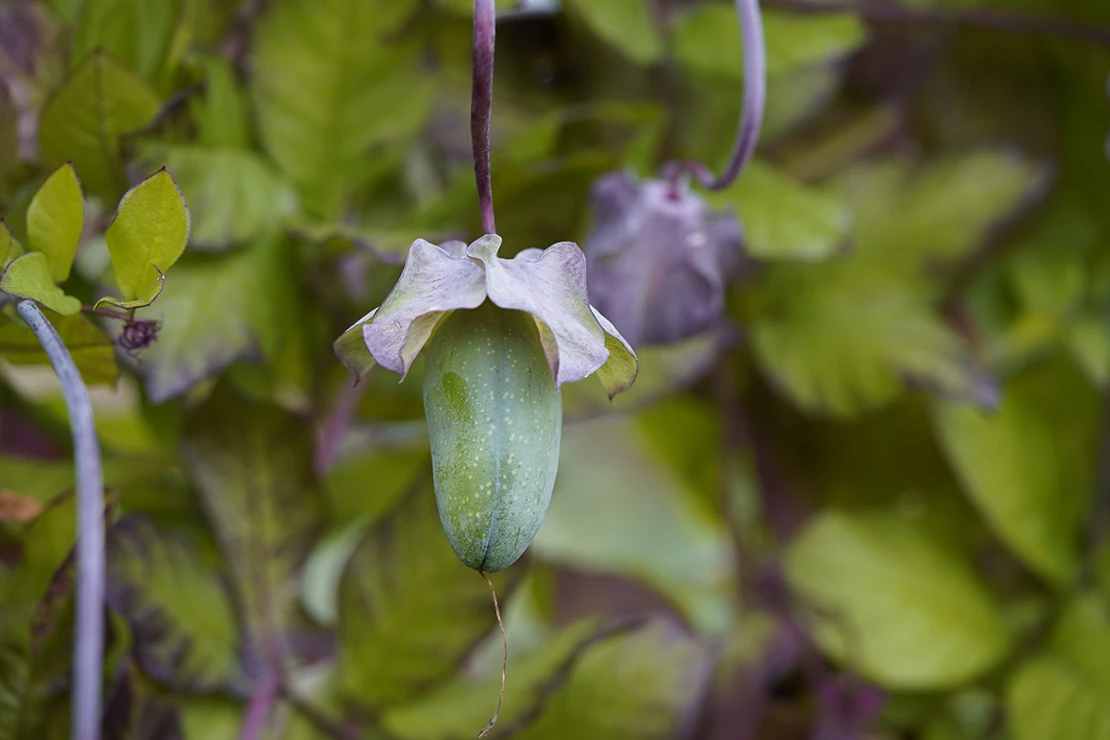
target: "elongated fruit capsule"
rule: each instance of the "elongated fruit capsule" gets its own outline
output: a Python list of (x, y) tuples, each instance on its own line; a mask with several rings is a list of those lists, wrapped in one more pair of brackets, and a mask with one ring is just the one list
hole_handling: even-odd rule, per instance
[(443, 528), (460, 561), (473, 568), (491, 573), (509, 567), (521, 556), (538, 531), (548, 507), (556, 476), (561, 438), (562, 405), (532, 317), (524, 312), (501, 310), (487, 301), (476, 310), (457, 310), (440, 325), (426, 349), (423, 394), (430, 439), (437, 504)]

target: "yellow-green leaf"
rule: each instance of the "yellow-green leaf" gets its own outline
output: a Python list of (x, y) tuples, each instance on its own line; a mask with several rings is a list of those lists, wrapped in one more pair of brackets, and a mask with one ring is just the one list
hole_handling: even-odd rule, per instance
[(998, 536), (1025, 565), (1054, 585), (1063, 586), (1073, 581), (1080, 561), (1080, 545), (1092, 488), (1099, 420), (1097, 391), (1086, 382), (1079, 368), (1065, 360), (1038, 365), (1012, 379), (1003, 390), (1001, 405), (994, 413), (985, 413), (962, 403), (937, 402), (932, 417), (938, 441), (968, 496)]
[(51, 279), (46, 255), (38, 252), (32, 252), (13, 260), (7, 267), (0, 281), (0, 290), (10, 295), (35, 301), (63, 316), (77, 314), (82, 306), (79, 300), (65, 294)]
[(224, 583), (202, 563), (188, 541), (159, 530), (150, 520), (132, 514), (112, 527), (107, 538), (108, 581), (107, 598), (112, 608), (124, 616), (135, 629), (135, 654), (145, 672), (169, 685), (187, 690), (206, 690), (233, 685), (239, 678), (240, 635)]
[(822, 649), (871, 680), (891, 689), (930, 690), (957, 686), (991, 669), (1010, 648), (1010, 636), (1001, 612), (968, 560), (910, 521), (886, 512), (854, 513), (830, 510), (815, 518), (794, 541), (786, 559), (788, 581), (813, 614), (813, 634)]
[(107, 245), (112, 261), (117, 284), (124, 298), (128, 300), (139, 299), (141, 303), (149, 303), (161, 289), (164, 272), (178, 260), (186, 246), (189, 230), (189, 217), (186, 205), (181, 193), (169, 172), (162, 169), (126, 193), (120, 203), (117, 214), (106, 234)]
[(27, 251), (22, 245), (14, 236), (4, 220), (0, 218), (0, 268), (1, 268), (23, 254)]
[[(116, 360), (115, 345), (113, 339), (81, 313), (69, 316), (48, 316), (70, 353), (87, 386), (102, 385), (114, 387), (120, 375)], [(49, 360), (37, 338), (29, 328), (14, 322), (4, 323), (0, 320), (0, 356), (7, 362), (17, 365), (47, 365)], [(5, 466), (6, 483), (10, 480), (11, 464), (6, 461), (0, 464)]]
[(369, 3), (364, 0), (277, 0), (268, 3), (253, 31), (255, 70), (250, 85), (261, 144), (282, 172), (297, 186), (307, 212), (327, 218), (337, 217), (352, 188), (380, 174), (366, 164), (368, 151), (401, 151), (431, 113), (435, 90), (433, 79), (422, 69), (422, 48), (418, 39), (396, 32), (419, 5), (412, 0), (396, 0), (386, 3)]
[(663, 40), (652, 15), (651, 3), (646, 0), (606, 0), (602, 3), (595, 0), (573, 0), (569, 4), (587, 26), (597, 35), (618, 49), (633, 62), (642, 65), (649, 65), (658, 61), (663, 55)]
[(0, 264), (6, 264), (13, 244), (14, 240), (9, 229), (4, 221), (0, 218)]
[(143, 78), (115, 61), (102, 51), (97, 51), (88, 56), (55, 93), (43, 110), (39, 132), (40, 155), (48, 162), (59, 163), (71, 161), (80, 174), (86, 192), (114, 198), (126, 188), (127, 183), (120, 154), (120, 135), (141, 127), (152, 119), (160, 107), (159, 98)]
[(81, 187), (72, 164), (66, 163), (57, 169), (40, 188), (32, 199), (27, 212), (27, 233), (30, 249), (46, 255), (51, 281), (58, 283), (64, 282), (68, 277), (83, 230), (84, 220), (84, 202)]

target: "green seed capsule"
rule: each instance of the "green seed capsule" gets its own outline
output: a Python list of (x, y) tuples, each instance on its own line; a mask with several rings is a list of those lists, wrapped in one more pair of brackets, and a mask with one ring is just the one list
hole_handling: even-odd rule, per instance
[(476, 310), (456, 310), (438, 329), (426, 349), (423, 394), (430, 439), (436, 496), (442, 526), (459, 559), (470, 567), (491, 573), (507, 568), (519, 558), (534, 538), (546, 513), (555, 481), (561, 439), (562, 405), (532, 317), (524, 312), (502, 310), (487, 302)]

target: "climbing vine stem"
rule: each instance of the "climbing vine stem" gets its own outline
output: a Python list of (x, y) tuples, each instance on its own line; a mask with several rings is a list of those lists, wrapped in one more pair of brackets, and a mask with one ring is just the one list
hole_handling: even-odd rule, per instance
[(16, 305), (18, 312), (36, 336), (46, 353), (60, 382), (72, 430), (77, 481), (77, 509), (78, 513), (75, 645), (73, 664), (71, 737), (75, 740), (99, 740), (101, 720), (101, 684), (104, 631), (105, 560), (104, 547), (104, 498), (101, 459), (92, 408), (84, 382), (66, 346), (53, 326), (33, 301), (23, 300)]

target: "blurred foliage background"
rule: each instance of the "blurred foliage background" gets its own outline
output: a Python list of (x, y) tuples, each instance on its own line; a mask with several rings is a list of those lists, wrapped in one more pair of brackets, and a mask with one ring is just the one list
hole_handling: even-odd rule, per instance
[[(766, 0), (769, 108), (757, 159), (730, 190), (705, 197), (743, 222), (745, 255), (719, 328), (672, 344), (638, 347), (642, 374), (633, 390), (610, 405), (592, 381), (566, 387), (562, 463), (550, 513), (526, 558), (498, 578), (510, 638), (509, 685), (495, 738), (1097, 740), (1110, 737), (1110, 476), (1104, 431), (1110, 367), (1110, 176), (1107, 158), (1110, 6), (1098, 0)], [(66, 291), (89, 304), (113, 286), (104, 232), (125, 189), (166, 165), (191, 207), (191, 240), (158, 301), (138, 315), (160, 322), (157, 342), (137, 354), (116, 347), (120, 322), (85, 313), (56, 321), (93, 392), (108, 478), (109, 648), (105, 664), (106, 738), (217, 740), (240, 737), (251, 697), (277, 692), (262, 738), (467, 739), (486, 722), (498, 689), (501, 649), (486, 585), (453, 557), (435, 514), (417, 368), (406, 382), (379, 371), (354, 389), (330, 342), (385, 296), (414, 237), (475, 239), (479, 231), (469, 140), (470, 4), (462, 0), (0, 0), (0, 213), (20, 240), (29, 199), (57, 165), (72, 161), (86, 193), (87, 226)], [(667, 160), (695, 158), (720, 167), (732, 144), (744, 74), (732, 4), (710, 0), (566, 0), (499, 7), (492, 177), (505, 253), (571, 239), (589, 249), (592, 183), (614, 170), (652, 177)], [(0, 740), (66, 737), (72, 625), (73, 474), (65, 409), (46, 361), (25, 327), (5, 318), (0, 334)]]

